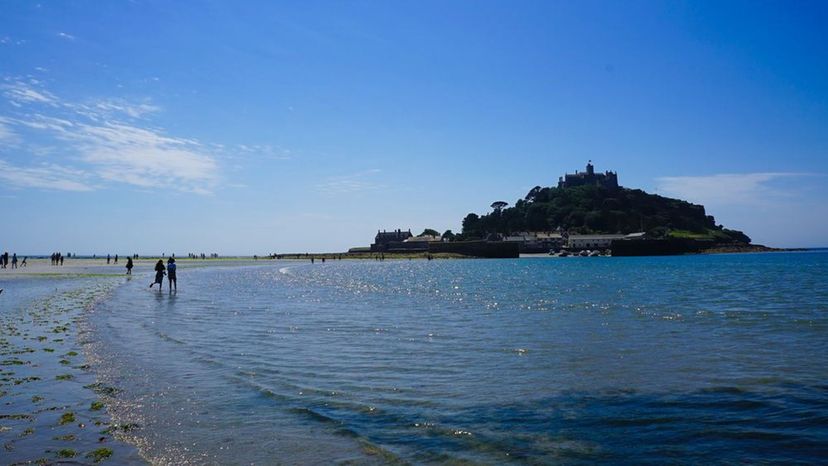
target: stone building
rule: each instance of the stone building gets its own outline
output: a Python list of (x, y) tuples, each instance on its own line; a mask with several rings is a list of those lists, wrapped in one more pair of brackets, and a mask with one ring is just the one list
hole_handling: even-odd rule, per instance
[(374, 243), (370, 245), (370, 250), (376, 252), (385, 252), (391, 249), (397, 249), (406, 240), (413, 237), (411, 230), (405, 231), (398, 229), (390, 232), (384, 231), (378, 231)]
[(573, 174), (567, 174), (559, 178), (558, 188), (563, 188), (589, 185), (600, 186), (606, 188), (615, 188), (619, 187), (617, 173), (609, 171), (602, 173), (595, 173), (593, 166), (589, 160), (585, 172), (577, 172)]

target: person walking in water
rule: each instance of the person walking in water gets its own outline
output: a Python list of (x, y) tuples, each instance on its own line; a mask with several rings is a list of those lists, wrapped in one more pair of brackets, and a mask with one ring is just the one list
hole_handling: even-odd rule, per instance
[(155, 277), (155, 281), (148, 286), (152, 288), (154, 284), (159, 284), (159, 292), (163, 286), (163, 279), (165, 272), (165, 267), (162, 259), (159, 259), (155, 266), (156, 275)]
[(130, 256), (127, 260), (126, 266), (125, 266), (127, 270), (126, 274), (129, 275), (131, 275), (132, 269), (134, 265), (131, 257)]
[(177, 266), (173, 257), (169, 257), (167, 264), (167, 271), (170, 291), (171, 293), (174, 289), (177, 293), (177, 281), (176, 272)]

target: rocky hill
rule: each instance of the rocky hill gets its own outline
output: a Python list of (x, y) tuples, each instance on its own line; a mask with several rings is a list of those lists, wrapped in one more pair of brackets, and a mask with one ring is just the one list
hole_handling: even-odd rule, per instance
[(750, 238), (740, 231), (732, 230), (716, 224), (714, 217), (706, 213), (704, 206), (623, 187), (611, 188), (596, 186), (559, 187), (543, 187), (537, 186), (512, 206), (502, 201), (492, 203), (492, 212), (482, 215), (469, 213), (463, 221), (462, 238), (484, 238), (524, 231), (551, 231), (560, 228), (571, 233), (628, 233), (644, 231), (654, 238), (674, 237), (711, 241), (717, 244), (750, 244)]

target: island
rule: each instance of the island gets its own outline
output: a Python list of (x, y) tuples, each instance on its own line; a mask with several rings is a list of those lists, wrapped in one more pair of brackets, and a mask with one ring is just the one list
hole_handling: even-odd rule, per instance
[(373, 243), (368, 247), (350, 248), (349, 257), (431, 257), (435, 254), (445, 257), (513, 258), (525, 254), (546, 254), (562, 256), (610, 256), (676, 255), (690, 253), (763, 252), (780, 250), (752, 243), (751, 238), (742, 231), (726, 228), (706, 213), (705, 206), (621, 186), (616, 171), (596, 172), (590, 160), (585, 170), (563, 175), (554, 187), (535, 186), (512, 206), (506, 201), (494, 201), (490, 211), (484, 214), (470, 213), (463, 218), (461, 233), (446, 230), (442, 233), (428, 227), (417, 236), (409, 229), (378, 230)]
[(597, 173), (590, 160), (585, 171), (560, 176), (557, 187), (534, 187), (511, 207), (504, 201), (497, 201), (491, 204), (492, 211), (482, 215), (470, 213), (462, 220), (462, 232), (454, 238), (459, 241), (480, 240), (516, 242), (521, 253), (557, 251), (601, 253), (616, 255), (649, 255), (709, 252), (736, 252), (773, 250), (764, 246), (751, 244), (751, 238), (741, 231), (726, 228), (716, 222), (713, 216), (707, 214), (704, 206), (621, 186), (616, 172)]

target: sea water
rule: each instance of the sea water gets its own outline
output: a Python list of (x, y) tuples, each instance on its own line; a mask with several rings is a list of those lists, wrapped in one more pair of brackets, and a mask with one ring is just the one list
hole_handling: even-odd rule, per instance
[(485, 464), (778, 462), (812, 464), (828, 461), (828, 252), (626, 258), (529, 258), (502, 260), (268, 262), (261, 266), (179, 269), (179, 292), (149, 290), (150, 275), (136, 275), (92, 311), (99, 378), (121, 390), (110, 403), (113, 414), (146, 458), (157, 463), (283, 464), (472, 462)]

